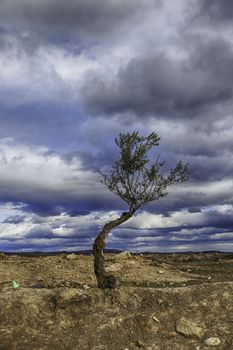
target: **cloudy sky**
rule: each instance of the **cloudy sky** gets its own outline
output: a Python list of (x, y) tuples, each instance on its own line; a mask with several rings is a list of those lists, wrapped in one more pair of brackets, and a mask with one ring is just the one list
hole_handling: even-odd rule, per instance
[(160, 146), (156, 149), (167, 162), (167, 169), (180, 160), (190, 163), (192, 170), (189, 182), (170, 189), (167, 197), (142, 209), (130, 221), (112, 231), (107, 241), (107, 248), (125, 249), (133, 251), (168, 251), (172, 252), (214, 250), (233, 251), (233, 36), (233, 2), (228, 0), (42, 0), (0, 0), (0, 247), (0, 251), (67, 250), (91, 249), (93, 240), (105, 222), (116, 217), (127, 208), (123, 202), (108, 191), (100, 181), (98, 170), (108, 169), (117, 157), (117, 150), (113, 140), (120, 132), (137, 131), (144, 135), (154, 131), (161, 137)]

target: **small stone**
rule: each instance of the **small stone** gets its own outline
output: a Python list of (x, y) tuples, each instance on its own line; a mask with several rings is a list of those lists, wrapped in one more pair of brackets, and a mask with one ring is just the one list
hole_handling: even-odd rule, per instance
[(176, 331), (186, 336), (193, 336), (199, 338), (203, 337), (204, 329), (195, 323), (188, 320), (183, 317), (177, 321), (176, 324)]
[(105, 268), (106, 272), (116, 272), (122, 269), (123, 267), (120, 263), (117, 263), (113, 264), (109, 266), (108, 266)]
[(38, 277), (37, 275), (37, 281), (39, 282), (43, 282), (44, 280), (44, 278), (43, 277), (39, 275)]
[(160, 323), (160, 321), (158, 320), (159, 319), (154, 316), (152, 316), (153, 321), (157, 322), (155, 323)]
[(162, 299), (158, 299), (157, 301), (160, 306), (164, 305), (163, 304), (163, 300)]
[(65, 257), (69, 260), (74, 260), (78, 257), (73, 253), (71, 254), (69, 254)]
[(135, 343), (136, 346), (140, 348), (144, 347), (144, 344), (142, 342), (142, 340), (141, 342), (138, 338)]
[(59, 322), (59, 325), (62, 329), (66, 329), (71, 327), (72, 325), (72, 324), (71, 320), (67, 319), (63, 319)]
[(45, 323), (48, 325), (51, 325), (55, 323), (51, 320), (49, 320)]
[(171, 338), (176, 338), (177, 335), (175, 331), (171, 332), (169, 334), (170, 339)]
[(207, 338), (204, 342), (207, 346), (218, 346), (220, 343), (220, 339), (216, 337), (211, 337)]
[(136, 263), (137, 262), (133, 260), (129, 260), (127, 263), (130, 265), (135, 265)]
[(159, 270), (158, 273), (159, 274), (164, 274), (164, 271), (163, 270)]

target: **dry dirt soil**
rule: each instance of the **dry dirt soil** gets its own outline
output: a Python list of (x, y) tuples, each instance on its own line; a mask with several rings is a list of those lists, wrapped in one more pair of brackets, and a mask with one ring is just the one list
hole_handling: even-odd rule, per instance
[[(233, 254), (221, 253), (154, 254), (134, 255), (123, 259), (114, 254), (105, 254), (106, 268), (119, 278), (119, 286), (113, 290), (101, 290), (97, 288), (93, 268), (93, 255), (76, 254), (32, 255), (0, 254), (0, 350), (40, 350), (66, 349), (79, 350), (135, 350), (139, 349), (156, 350), (205, 350), (210, 349), (233, 350)], [(210, 337), (219, 338), (213, 340), (212, 347), (206, 340)], [(180, 322), (186, 323), (181, 330), (178, 326)], [(19, 284), (13, 287), (12, 280)]]

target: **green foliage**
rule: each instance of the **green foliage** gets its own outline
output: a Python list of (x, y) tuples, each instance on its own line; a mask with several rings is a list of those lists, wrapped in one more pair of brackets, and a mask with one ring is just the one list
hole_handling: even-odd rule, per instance
[(156, 200), (167, 195), (166, 188), (171, 185), (187, 181), (190, 170), (188, 164), (182, 164), (181, 160), (168, 174), (165, 174), (164, 169), (165, 161), (160, 162), (160, 154), (154, 161), (149, 158), (149, 153), (153, 147), (158, 146), (160, 138), (157, 134), (153, 132), (146, 137), (139, 136), (138, 132), (134, 132), (132, 133), (120, 134), (118, 138), (115, 141), (120, 150), (119, 158), (115, 162), (109, 175), (106, 175), (100, 172), (103, 177), (103, 182), (108, 188), (112, 192), (116, 194), (121, 198), (129, 205), (130, 211), (135, 211), (143, 205), (149, 202)]

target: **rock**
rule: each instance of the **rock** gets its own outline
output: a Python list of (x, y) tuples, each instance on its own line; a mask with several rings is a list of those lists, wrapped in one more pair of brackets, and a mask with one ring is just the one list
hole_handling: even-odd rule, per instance
[(90, 288), (90, 286), (89, 286), (85, 284), (84, 283), (83, 288), (86, 290)]
[(62, 291), (59, 295), (60, 298), (65, 301), (68, 300), (69, 300), (73, 298), (79, 294), (76, 289), (72, 288), (68, 288), (70, 289), (66, 289)]
[(152, 316), (153, 321), (157, 322), (155, 323), (160, 323), (159, 319), (154, 316)]
[(220, 339), (216, 337), (210, 337), (206, 339), (205, 339), (204, 343), (208, 346), (218, 346), (220, 343)]
[(107, 266), (105, 270), (107, 271), (105, 272), (115, 272), (120, 270), (124, 267), (119, 263), (114, 263), (116, 264), (113, 264), (109, 266)]
[(197, 324), (183, 317), (177, 321), (176, 324), (176, 330), (177, 332), (189, 337), (193, 336), (199, 338), (201, 338), (203, 335), (204, 331), (202, 327), (201, 327)]
[(57, 304), (62, 307), (63, 307), (71, 303), (86, 301), (90, 300), (91, 296), (87, 294), (87, 292), (81, 289), (73, 288), (66, 288), (57, 295), (56, 298)]
[(44, 278), (40, 275), (36, 277), (38, 278), (36, 280), (39, 282), (44, 282)]
[(159, 270), (158, 273), (159, 274), (164, 274), (164, 271), (163, 270)]
[(145, 345), (141, 342), (143, 341), (140, 341), (138, 338), (135, 342), (135, 345), (140, 348), (143, 348), (144, 346)]
[(45, 323), (48, 325), (53, 325), (55, 323), (51, 320), (49, 320)]
[(69, 319), (65, 319), (65, 318), (61, 320), (60, 319), (59, 326), (63, 329), (67, 329), (71, 327), (72, 327), (72, 321)]
[(132, 260), (128, 260), (127, 263), (129, 265), (135, 265), (136, 263), (136, 261)]
[(168, 335), (168, 338), (172, 338), (170, 339), (175, 338), (176, 338), (177, 334), (174, 330), (172, 333), (171, 331)]
[(69, 260), (74, 260), (78, 257), (73, 253), (71, 254), (69, 254), (65, 257)]
[(131, 258), (132, 256), (130, 252), (126, 251), (120, 253), (115, 255), (114, 258), (114, 259), (118, 261), (118, 260), (122, 261), (120, 260), (125, 260)]

